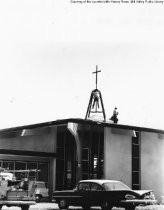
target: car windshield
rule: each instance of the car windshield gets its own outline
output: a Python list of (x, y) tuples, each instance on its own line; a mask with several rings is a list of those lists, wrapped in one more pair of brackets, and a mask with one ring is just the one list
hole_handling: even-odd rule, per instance
[(45, 188), (45, 184), (43, 183), (37, 183), (37, 188)]
[(107, 182), (103, 183), (103, 185), (106, 191), (107, 189), (107, 191), (114, 190), (131, 190), (129, 187), (121, 182)]

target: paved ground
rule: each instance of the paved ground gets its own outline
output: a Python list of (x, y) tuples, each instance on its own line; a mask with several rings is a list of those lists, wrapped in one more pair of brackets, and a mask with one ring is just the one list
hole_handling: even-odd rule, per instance
[[(54, 203), (37, 203), (36, 205), (32, 205), (29, 210), (58, 210), (58, 205)], [(153, 206), (137, 207), (136, 206), (136, 210), (164, 210), (164, 205), (151, 205)], [(21, 210), (21, 208), (19, 207), (9, 207), (3, 206), (2, 210)], [(80, 207), (71, 207), (68, 209), (73, 210), (79, 210), (77, 209), (82, 210), (82, 208)], [(124, 210), (124, 208), (115, 208), (114, 206), (113, 210)], [(92, 208), (92, 210), (99, 210), (102, 208), (96, 207), (98, 208), (94, 207), (96, 208)]]

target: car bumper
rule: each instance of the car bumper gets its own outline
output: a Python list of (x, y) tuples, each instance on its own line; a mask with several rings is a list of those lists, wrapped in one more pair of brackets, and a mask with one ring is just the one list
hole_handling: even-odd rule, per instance
[(0, 205), (34, 205), (37, 203), (34, 201), (18, 201), (20, 200), (15, 201), (11, 201), (3, 200), (4, 201), (0, 201)]
[(149, 199), (151, 200), (148, 199), (144, 200), (136, 199), (134, 200), (123, 200), (120, 202), (124, 204), (127, 205), (125, 204), (139, 205), (151, 205), (149, 204), (153, 205), (157, 203), (157, 200), (153, 200)]

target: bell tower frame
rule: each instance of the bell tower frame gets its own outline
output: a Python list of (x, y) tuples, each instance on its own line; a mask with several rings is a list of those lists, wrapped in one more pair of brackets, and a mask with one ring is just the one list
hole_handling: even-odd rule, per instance
[(89, 119), (90, 118), (92, 114), (101, 114), (103, 116), (103, 120), (106, 121), (106, 116), (103, 102), (102, 98), (102, 94), (101, 93), (99, 89), (98, 91), (97, 84), (97, 80), (98, 78), (97, 77), (99, 72), (100, 74), (101, 70), (98, 70), (98, 66), (96, 64), (96, 71), (91, 73), (96, 74), (96, 89), (94, 89), (91, 93), (91, 94), (87, 110), (86, 114), (85, 119)]

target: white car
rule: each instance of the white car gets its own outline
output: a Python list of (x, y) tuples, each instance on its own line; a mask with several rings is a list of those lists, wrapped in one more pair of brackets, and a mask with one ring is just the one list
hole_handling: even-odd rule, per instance
[(36, 187), (35, 194), (36, 202), (40, 202), (42, 200), (40, 199), (47, 198), (48, 198), (49, 194), (48, 195), (49, 191), (48, 188), (46, 186), (45, 182), (39, 181), (36, 182)]

